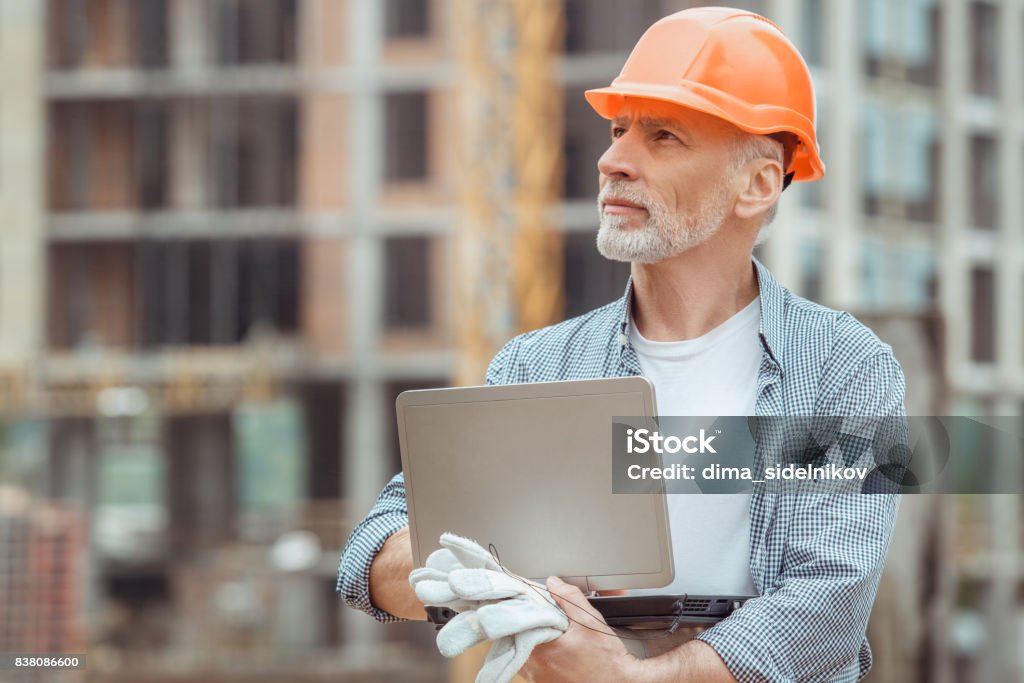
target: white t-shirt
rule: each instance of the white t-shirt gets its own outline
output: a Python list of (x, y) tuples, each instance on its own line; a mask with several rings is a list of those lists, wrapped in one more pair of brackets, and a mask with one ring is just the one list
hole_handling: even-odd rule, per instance
[[(758, 335), (760, 323), (760, 300), (756, 297), (750, 304), (717, 327), (697, 339), (672, 342), (653, 342), (642, 337), (630, 320), (629, 339), (637, 355), (642, 372), (654, 385), (659, 415), (708, 416), (753, 416), (762, 351)], [(635, 595), (675, 593), (734, 595), (757, 595), (749, 569), (749, 494), (674, 494), (667, 497), (670, 525), (676, 568), (675, 579), (669, 587), (631, 591)]]

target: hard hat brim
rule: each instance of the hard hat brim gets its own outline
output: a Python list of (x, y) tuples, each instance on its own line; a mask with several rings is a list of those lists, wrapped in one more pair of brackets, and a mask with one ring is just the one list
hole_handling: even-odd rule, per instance
[[(677, 87), (626, 82), (616, 79), (609, 87), (587, 90), (584, 95), (592, 108), (604, 119), (614, 119), (627, 97), (638, 98), (670, 103), (717, 117), (749, 133), (761, 135), (782, 132), (792, 132), (801, 140), (789, 170), (793, 172), (795, 181), (814, 181), (824, 176), (825, 167), (819, 155), (815, 141), (813, 123), (794, 111), (769, 105), (751, 106), (717, 90), (692, 82)], [(759, 119), (764, 119), (762, 126)]]

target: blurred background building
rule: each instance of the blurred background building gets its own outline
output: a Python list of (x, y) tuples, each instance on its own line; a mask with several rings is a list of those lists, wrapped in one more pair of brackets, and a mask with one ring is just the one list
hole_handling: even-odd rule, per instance
[[(18, 649), (19, 614), (62, 615), (52, 648), (88, 652), (95, 680), (251, 678), (255, 669), (291, 680), (444, 680), (448, 674), (424, 624), (383, 627), (339, 605), (333, 580), (340, 546), (386, 480), (400, 469), (392, 400), (403, 389), (481, 381), (464, 358), (512, 335), (524, 322), (573, 316), (621, 296), (629, 268), (603, 259), (594, 248), (596, 162), (607, 143), (607, 126), (585, 103), (582, 90), (610, 82), (643, 29), (665, 14), (699, 3), (664, 0), (550, 0), (537, 61), (498, 41), (478, 40), (524, 21), (508, 0), (6, 0), (0, 7), (0, 412), (0, 649)], [(907, 374), (909, 414), (1020, 415), (1024, 404), (1024, 48), (1024, 5), (1018, 0), (731, 0), (774, 19), (804, 52), (818, 88), (819, 135), (828, 173), (822, 182), (789, 188), (760, 257), (796, 293), (857, 314), (894, 346)], [(907, 500), (872, 626), (880, 661), (873, 680), (1010, 681), (1024, 677), (1024, 566), (1017, 496)], [(530, 184), (516, 147), (531, 143), (551, 156), (540, 168), (539, 213), (521, 212), (509, 188)], [(526, 263), (546, 286), (548, 307), (531, 318), (506, 276)], [(491, 270), (479, 264), (529, 223), (552, 228)], [(70, 574), (27, 593), (28, 563), (48, 553), (47, 567), (68, 567)], [(502, 89), (500, 64), (513, 65), (524, 87)], [(502, 135), (538, 109), (547, 112), (523, 133)], [(530, 66), (550, 65), (549, 80), (530, 79)], [(490, 173), (480, 188), (470, 181), (482, 169)]]

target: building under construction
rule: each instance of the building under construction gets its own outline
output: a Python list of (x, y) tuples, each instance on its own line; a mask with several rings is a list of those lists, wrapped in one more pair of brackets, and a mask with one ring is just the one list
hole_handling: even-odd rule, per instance
[[(358, 680), (440, 680), (447, 677), (428, 626), (383, 626), (341, 607), (333, 586), (340, 545), (388, 478), (400, 469), (392, 400), (402, 389), (482, 382), (482, 361), (514, 332), (584, 312), (622, 295), (629, 266), (604, 260), (595, 250), (597, 159), (607, 144), (607, 125), (588, 109), (582, 90), (609, 83), (642, 31), (661, 15), (699, 3), (664, 0), (36, 0), (0, 3), (0, 206), (6, 219), (0, 249), (0, 475), (11, 484), (75, 512), (87, 552), (74, 586), (96, 680), (249, 674), (254, 670)], [(1024, 406), (1024, 254), (1021, 250), (1024, 154), (1024, 7), (1016, 0), (735, 1), (776, 21), (806, 54), (818, 89), (825, 180), (788, 189), (760, 258), (796, 293), (863, 315), (896, 350), (908, 375), (908, 413), (1019, 414)], [(1012, 681), (1022, 667), (1007, 639), (1019, 628), (1022, 542), (1018, 499), (961, 501), (947, 587), (969, 596), (945, 611), (951, 653), (931, 675)]]

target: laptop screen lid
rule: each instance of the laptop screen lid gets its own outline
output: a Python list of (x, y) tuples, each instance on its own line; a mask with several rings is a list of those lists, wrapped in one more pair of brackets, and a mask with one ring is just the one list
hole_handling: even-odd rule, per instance
[(674, 570), (665, 496), (660, 494), (614, 494), (612, 490), (612, 426), (615, 416), (656, 416), (653, 386), (643, 377), (407, 391), (395, 401), (415, 566), (422, 566), (445, 531), (473, 539), (486, 548), (491, 544), (508, 570), (537, 581), (556, 574), (585, 590), (665, 587), (673, 580)]

